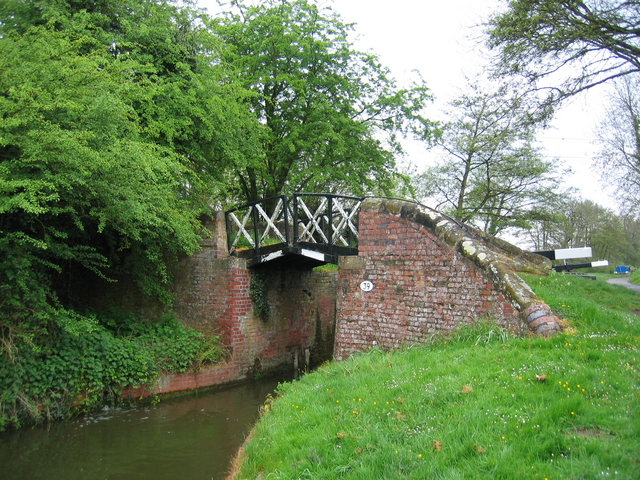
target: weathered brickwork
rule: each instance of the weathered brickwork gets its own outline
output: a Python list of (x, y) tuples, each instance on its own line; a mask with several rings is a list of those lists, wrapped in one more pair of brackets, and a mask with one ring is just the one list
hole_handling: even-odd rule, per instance
[[(483, 317), (496, 319), (499, 324), (518, 331), (523, 325), (514, 306), (503, 296), (474, 264), (462, 257), (423, 226), (396, 216), (365, 210), (359, 214), (359, 257), (342, 259), (338, 282), (335, 358), (339, 360), (354, 352), (376, 345), (387, 348), (425, 341), (437, 332), (449, 332), (458, 325), (472, 322)], [(366, 292), (359, 287), (363, 281), (373, 282), (373, 290)]]
[[(320, 273), (267, 263), (254, 270), (265, 280), (269, 311), (264, 319), (256, 315), (250, 294), (252, 275), (244, 260), (228, 256), (223, 215), (219, 213), (206, 224), (213, 234), (202, 243), (202, 250), (180, 261), (172, 288), (176, 298), (173, 311), (182, 322), (204, 332), (219, 334), (230, 353), (226, 362), (194, 373), (161, 376), (156, 385), (124, 393), (130, 397), (237, 382), (271, 372), (309, 369), (334, 356), (339, 361), (352, 353), (377, 345), (387, 349), (425, 341), (435, 334), (449, 332), (457, 326), (489, 317), (510, 330), (520, 331), (528, 327), (537, 333), (545, 334), (558, 330), (556, 319), (547, 305), (540, 301), (515, 272), (544, 274), (550, 267), (547, 260), (462, 225), (426, 207), (395, 200), (369, 199), (363, 203), (359, 218), (359, 256), (341, 258), (339, 272)], [(121, 306), (153, 317), (161, 313), (146, 301), (128, 281), (85, 291), (85, 298), (95, 296), (97, 306)], [(372, 282), (373, 290), (365, 292), (359, 287), (363, 281)]]
[[(301, 371), (331, 358), (334, 343), (335, 311), (335, 291), (337, 272), (322, 273), (284, 268), (266, 271), (270, 309), (268, 318), (262, 319), (254, 315), (249, 292), (251, 274), (240, 259), (226, 259), (212, 260), (210, 269), (192, 268), (207, 274), (191, 277), (192, 283), (176, 284), (179, 294), (175, 304), (175, 310), (181, 320), (197, 328), (203, 326), (219, 333), (230, 351), (229, 361), (219, 365), (204, 367), (200, 371), (180, 374), (161, 375), (155, 385), (125, 389), (123, 397), (138, 397), (237, 382), (267, 373), (292, 372), (295, 363)], [(203, 262), (202, 257), (193, 256), (190, 261)], [(189, 270), (189, 261), (182, 267)]]

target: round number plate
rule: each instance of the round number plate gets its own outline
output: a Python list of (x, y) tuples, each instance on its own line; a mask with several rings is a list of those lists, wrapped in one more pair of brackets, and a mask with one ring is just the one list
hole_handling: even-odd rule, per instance
[(365, 292), (369, 292), (369, 291), (373, 290), (374, 286), (372, 282), (368, 281), (362, 281), (360, 285), (361, 290)]

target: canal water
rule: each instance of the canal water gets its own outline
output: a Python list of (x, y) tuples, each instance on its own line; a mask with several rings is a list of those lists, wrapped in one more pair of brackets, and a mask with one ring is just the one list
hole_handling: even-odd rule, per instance
[(277, 386), (279, 379), (265, 379), (258, 382), (201, 393), (191, 396), (162, 400), (158, 405), (146, 405), (133, 408), (110, 408), (65, 422), (58, 422), (36, 428), (0, 433), (0, 480), (101, 480), (147, 479), (216, 480), (224, 478), (230, 462), (258, 417), (260, 407)]

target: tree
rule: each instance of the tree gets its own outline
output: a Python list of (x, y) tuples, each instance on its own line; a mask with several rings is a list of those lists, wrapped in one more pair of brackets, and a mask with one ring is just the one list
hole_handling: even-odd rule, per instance
[(615, 83), (615, 92), (611, 96), (607, 113), (597, 133), (598, 140), (601, 145), (601, 150), (596, 159), (596, 164), (602, 169), (605, 180), (618, 186), (616, 197), (626, 211), (636, 215), (640, 214), (640, 97), (638, 90), (640, 83), (637, 77), (627, 77)]
[(528, 218), (538, 215), (537, 208), (545, 204), (555, 195), (554, 191), (558, 183), (554, 162), (543, 160), (532, 144), (535, 129), (530, 117), (528, 107), (523, 98), (511, 95), (507, 86), (502, 86), (488, 93), (483, 92), (477, 85), (472, 85), (470, 93), (463, 95), (451, 103), (450, 121), (442, 126), (443, 133), (437, 145), (444, 150), (443, 161), (418, 178), (418, 192), (436, 202), (436, 208), (441, 209), (460, 221), (475, 224), (489, 233), (495, 234), (509, 227), (526, 227)]
[(23, 35), (10, 35), (0, 40), (0, 111), (4, 120), (0, 128), (0, 221), (3, 293), (15, 291), (15, 280), (37, 278), (39, 284), (51, 286), (52, 272), (62, 273), (80, 267), (106, 277), (128, 262), (135, 262), (132, 271), (149, 293), (160, 294), (158, 285), (167, 280), (167, 269), (163, 259), (164, 252), (194, 251), (199, 237), (197, 222), (198, 212), (184, 188), (190, 176), (178, 153), (144, 138), (142, 121), (123, 98), (134, 96), (141, 100), (147, 97), (149, 85), (132, 80), (132, 69), (143, 67), (134, 62), (115, 60), (107, 49), (96, 48), (94, 40), (85, 36), (52, 31), (44, 27), (33, 27)]
[(397, 135), (414, 134), (423, 139), (431, 138), (435, 126), (420, 114), (430, 97), (427, 88), (421, 80), (409, 89), (399, 89), (375, 56), (355, 51), (347, 38), (352, 29), (328, 8), (321, 8), (306, 0), (267, 0), (255, 6), (248, 6), (240, 1), (233, 2), (236, 11), (227, 13), (213, 24), (212, 28), (231, 47), (223, 59), (235, 66), (245, 86), (256, 94), (248, 101), (250, 110), (263, 126), (260, 148), (244, 163), (246, 156), (235, 165), (235, 175), (238, 180), (238, 195), (250, 200), (296, 191), (328, 191), (358, 194), (373, 192), (390, 193), (400, 180), (395, 168), (394, 155), (403, 152)]
[(636, 1), (614, 0), (514, 0), (508, 3), (507, 10), (496, 14), (488, 22), (488, 46), (498, 52), (497, 74), (522, 76), (535, 87), (544, 86), (552, 90), (547, 99), (547, 107), (567, 97), (613, 79), (640, 72), (640, 3)]
[(186, 1), (179, 7), (169, 0), (9, 0), (0, 7), (0, 34), (23, 33), (33, 26), (47, 26), (48, 30), (84, 35), (95, 40), (95, 45), (108, 49), (110, 55), (121, 62), (134, 62), (136, 69), (131, 81), (146, 87), (146, 95), (130, 95), (123, 88), (121, 99), (135, 111), (140, 120), (140, 135), (179, 154), (189, 173), (189, 195), (201, 199), (204, 207), (227, 201), (227, 183), (235, 183), (229, 176), (231, 168), (251, 157), (257, 148), (260, 126), (245, 106), (250, 92), (240, 87), (235, 72), (221, 61), (219, 52), (223, 47), (219, 38), (206, 27), (207, 17), (194, 8), (194, 2)]
[(236, 159), (252, 142), (252, 128), (259, 128), (241, 101), (248, 93), (237, 85), (216, 54), (219, 40), (198, 23), (195, 10), (179, 9), (164, 1), (135, 0), (105, 1), (9, 1), (0, 6), (0, 253), (0, 314), (2, 334), (35, 316), (50, 317), (52, 305), (70, 305), (74, 293), (67, 288), (77, 276), (92, 274), (111, 280), (120, 273), (132, 276), (144, 292), (166, 302), (171, 300), (164, 287), (170, 282), (170, 265), (179, 253), (195, 251), (203, 233), (199, 218), (217, 198), (231, 158)]

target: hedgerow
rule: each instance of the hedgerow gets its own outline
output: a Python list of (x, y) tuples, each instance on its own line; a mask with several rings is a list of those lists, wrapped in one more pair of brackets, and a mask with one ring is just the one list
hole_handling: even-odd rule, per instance
[[(152, 322), (135, 315), (116, 312), (80, 315), (76, 312), (59, 308), (46, 320), (41, 317), (32, 319), (33, 325), (22, 325), (21, 336), (12, 339), (11, 348), (4, 348), (0, 360), (0, 430), (45, 420), (64, 419), (78, 412), (96, 408), (107, 402), (117, 401), (123, 386), (139, 386), (152, 383), (160, 372), (184, 372), (191, 368), (197, 368), (204, 363), (214, 363), (221, 358), (223, 351), (219, 339), (215, 336), (208, 338), (201, 333), (180, 323), (174, 316), (169, 315)], [(7, 338), (7, 328), (3, 332), (3, 339)]]

